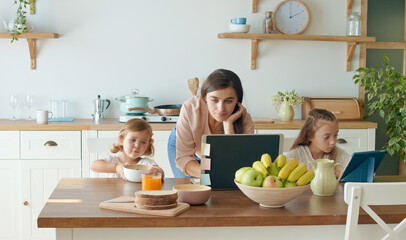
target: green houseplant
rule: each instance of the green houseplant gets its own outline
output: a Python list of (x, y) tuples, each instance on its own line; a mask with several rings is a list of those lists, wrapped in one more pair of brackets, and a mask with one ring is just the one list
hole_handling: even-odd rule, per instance
[(376, 112), (383, 118), (386, 124), (386, 132), (389, 139), (388, 143), (383, 148), (387, 150), (390, 155), (394, 155), (395, 151), (398, 155), (399, 159), (406, 161), (406, 91), (405, 76), (401, 73), (395, 71), (393, 67), (389, 63), (389, 58), (385, 56), (384, 69), (374, 67), (360, 68), (355, 71), (357, 72), (354, 76), (355, 84), (360, 84), (360, 86), (365, 87), (365, 91), (368, 101), (367, 106), (369, 111), (365, 115), (364, 119), (369, 117)]
[[(34, 6), (36, 0), (14, 0), (14, 4), (18, 5), (17, 6), (16, 16), (14, 19), (12, 28), (10, 29), (12, 37), (14, 38), (10, 41), (12, 42), (16, 40), (18, 40), (18, 35), (26, 32), (30, 29), (28, 25), (27, 24), (26, 13), (25, 8), (26, 10), (27, 5), (31, 3), (31, 6)], [(33, 10), (35, 9), (30, 9)]]
[[(303, 102), (303, 98), (298, 95), (295, 90), (291, 90), (293, 91), (285, 91), (284, 93), (279, 91), (277, 94), (271, 97), (273, 105), (275, 106), (276, 112), (277, 110), (279, 116), (282, 121), (288, 121), (292, 120), (294, 116), (294, 112), (293, 107), (295, 107), (302, 104)], [(279, 106), (279, 111), (278, 109)]]

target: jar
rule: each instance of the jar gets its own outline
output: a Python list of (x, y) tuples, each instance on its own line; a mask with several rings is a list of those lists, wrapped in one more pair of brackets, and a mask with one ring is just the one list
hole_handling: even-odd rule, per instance
[(266, 11), (265, 14), (264, 24), (263, 27), (264, 31), (262, 31), (266, 34), (274, 33), (273, 32), (273, 12), (271, 11)]
[(360, 36), (361, 34), (361, 17), (359, 13), (357, 12), (352, 12), (348, 17), (347, 24), (346, 35), (349, 36)]

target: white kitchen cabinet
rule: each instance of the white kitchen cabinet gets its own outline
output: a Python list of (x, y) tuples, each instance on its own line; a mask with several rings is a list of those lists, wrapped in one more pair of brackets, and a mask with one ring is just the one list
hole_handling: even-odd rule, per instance
[[(375, 150), (375, 129), (340, 129), (339, 131), (337, 145), (348, 153), (351, 154), (355, 152), (370, 151)], [(285, 155), (289, 151), (300, 131), (299, 129), (283, 129), (279, 130), (275, 129), (259, 129), (255, 131), (258, 134), (284, 134), (284, 140), (283, 151)]]
[[(106, 174), (92, 172), (90, 169), (90, 165), (94, 160), (103, 158), (108, 152), (109, 148), (114, 142), (115, 144), (119, 131), (83, 131), (82, 138), (82, 147), (84, 152), (82, 155), (82, 159), (83, 163), (82, 168), (82, 173), (83, 177), (105, 177)], [(169, 162), (167, 154), (167, 145), (169, 137), (171, 131), (153, 131), (153, 135), (155, 152), (154, 156), (150, 158), (155, 160), (159, 166), (163, 169), (165, 173), (165, 177), (173, 177), (173, 175)], [(109, 139), (106, 141), (100, 141), (100, 145), (106, 148), (106, 152), (101, 152), (96, 146), (96, 150), (88, 149), (88, 142), (90, 138), (93, 142), (97, 139)]]
[(55, 239), (55, 229), (41, 228), (42, 229), (37, 228), (37, 219), (43, 207), (59, 181), (62, 178), (67, 178), (80, 177), (81, 168), (81, 164), (80, 160), (53, 160), (22, 160), (21, 176), (22, 175), (21, 181), (22, 185), (21, 190), (22, 220), (21, 218), (22, 228), (22, 239), (36, 239), (40, 240), (47, 239)]
[(20, 239), (21, 226), (20, 221), (20, 207), (19, 203), (20, 195), (20, 191), (18, 191), (20, 184), (20, 172), (19, 149), (19, 131), (0, 131), (0, 190), (1, 194), (0, 203), (0, 239), (5, 240), (11, 240)]
[(22, 239), (55, 239), (55, 229), (41, 229), (37, 228), (37, 219), (40, 212), (57, 184), (61, 178), (70, 177), (81, 177), (81, 131), (20, 131), (21, 153), (21, 170), (21, 185), (19, 189), (21, 190), (21, 233)]

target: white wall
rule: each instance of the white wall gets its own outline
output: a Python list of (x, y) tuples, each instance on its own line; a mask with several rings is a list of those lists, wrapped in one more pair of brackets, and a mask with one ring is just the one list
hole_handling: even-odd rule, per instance
[[(7, 100), (10, 93), (19, 94), (22, 101), (26, 93), (34, 94), (37, 100), (36, 108), (49, 108), (49, 99), (69, 99), (71, 116), (78, 118), (90, 118), (93, 111), (93, 101), (99, 93), (103, 98), (112, 99), (112, 106), (106, 113), (107, 118), (120, 116), (119, 103), (114, 98), (129, 94), (131, 88), (139, 88), (141, 93), (154, 99), (150, 107), (162, 104), (181, 103), (191, 96), (187, 86), (187, 78), (198, 77), (202, 82), (214, 69), (223, 68), (235, 71), (242, 80), (245, 92), (245, 104), (253, 116), (278, 118), (270, 99), (276, 92), (294, 89), (302, 96), (319, 96), (358, 97), (358, 87), (352, 81), (353, 72), (345, 72), (346, 44), (337, 42), (287, 41), (268, 40), (260, 43), (256, 70), (250, 70), (250, 40), (217, 39), (217, 34), (228, 31), (229, 18), (246, 16), (251, 27), (250, 32), (261, 32), (264, 13), (267, 9), (273, 11), (280, 0), (259, 0), (258, 13), (251, 13), (251, 0), (72, 0), (37, 0), (37, 15), (28, 15), (28, 21), (34, 25), (36, 32), (54, 32), (61, 35), (58, 39), (37, 40), (37, 70), (31, 70), (27, 43), (24, 38), (10, 45), (10, 39), (0, 39), (0, 118), (9, 118), (13, 114)], [(345, 35), (345, 14), (346, 0), (303, 0), (310, 10), (311, 17), (308, 29), (302, 34)], [(0, 20), (13, 18), (15, 12), (14, 0), (0, 0)], [(18, 108), (18, 117), (27, 117), (27, 109), (22, 102)], [(354, 70), (358, 67), (358, 46), (352, 64)], [(358, 9), (360, 0), (356, 0), (354, 7)], [(300, 111), (296, 111), (296, 118), (300, 118)], [(1, 24), (0, 31), (6, 31)]]

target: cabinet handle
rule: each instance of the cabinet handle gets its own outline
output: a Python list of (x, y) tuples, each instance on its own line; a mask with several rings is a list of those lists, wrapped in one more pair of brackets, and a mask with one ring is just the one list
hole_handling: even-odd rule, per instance
[(56, 142), (52, 141), (48, 141), (43, 145), (49, 147), (55, 146), (59, 146), (58, 145)]
[(344, 144), (348, 142), (344, 139), (340, 138), (338, 139), (337, 140), (338, 145), (339, 144)]
[(24, 206), (28, 206), (29, 205), (28, 201), (24, 201), (23, 205), (24, 203)]

